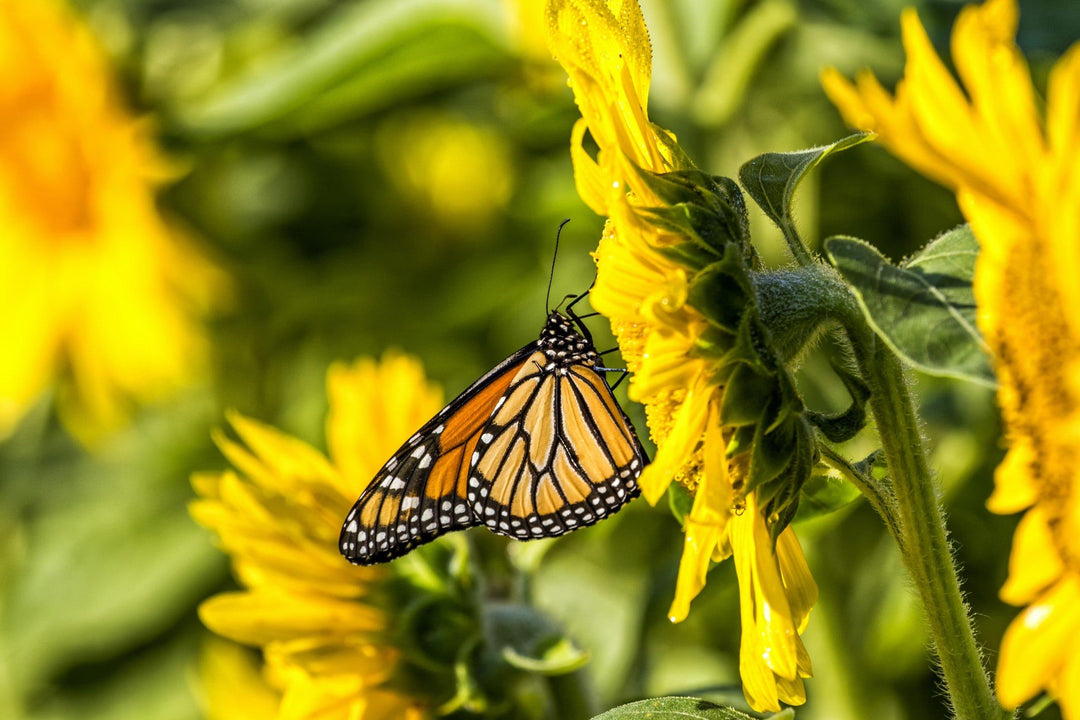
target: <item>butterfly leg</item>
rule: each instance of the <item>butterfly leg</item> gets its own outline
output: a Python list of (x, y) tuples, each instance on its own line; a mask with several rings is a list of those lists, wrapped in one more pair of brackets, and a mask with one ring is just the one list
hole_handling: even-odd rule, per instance
[(572, 297), (574, 298), (570, 304), (566, 308), (566, 313), (572, 317), (577, 317), (572, 313), (572, 308), (583, 299), (589, 295), (595, 282), (595, 278), (590, 287), (580, 294), (575, 296), (571, 295), (567, 295), (565, 299)]
[(620, 369), (608, 370), (614, 372), (620, 372), (621, 374), (620, 378), (616, 381), (614, 385), (610, 386), (612, 393), (628, 376), (628, 370), (624, 368), (625, 369)]

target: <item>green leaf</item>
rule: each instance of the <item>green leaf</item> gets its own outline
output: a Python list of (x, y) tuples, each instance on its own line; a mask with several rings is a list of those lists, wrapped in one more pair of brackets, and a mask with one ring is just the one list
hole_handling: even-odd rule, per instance
[(572, 643), (550, 619), (528, 606), (512, 604), (493, 604), (485, 608), (487, 626), (492, 646), (498, 648), (503, 659), (511, 666), (522, 670), (550, 675), (559, 675), (575, 671), (588, 662), (589, 654)]
[(823, 473), (813, 475), (803, 486), (798, 509), (793, 522), (800, 522), (830, 514), (852, 503), (860, 497), (860, 492), (852, 483), (848, 482), (835, 473)]
[(966, 224), (942, 235), (901, 267), (894, 266), (872, 246), (858, 239), (842, 237), (831, 238), (825, 243), (826, 253), (853, 290), (868, 322), (891, 349), (915, 367), (931, 375), (960, 378), (991, 387), (996, 385), (986, 345), (975, 324), (976, 308), (972, 288), (973, 269), (979, 246)]
[(490, 5), (482, 0), (378, 0), (346, 5), (310, 35), (229, 84), (202, 103), (180, 111), (178, 120), (189, 132), (213, 135), (240, 133), (289, 120), (307, 131), (378, 110), (398, 101), (472, 79), (489, 76), (506, 66), (507, 54), (500, 46), (500, 29), (491, 17)]
[(803, 176), (832, 154), (847, 149), (870, 139), (872, 134), (860, 133), (849, 136), (829, 145), (786, 153), (771, 152), (760, 155), (745, 163), (739, 170), (739, 179), (745, 189), (771, 220), (779, 226), (793, 251), (797, 254), (796, 248), (804, 248), (798, 236), (792, 215), (792, 201), (794, 193)]
[(57, 673), (74, 665), (120, 657), (171, 628), (224, 579), (226, 557), (212, 545), (210, 533), (195, 524), (187, 512), (189, 464), (201, 462), (191, 449), (206, 448), (211, 407), (202, 396), (184, 399), (153, 412), (142, 413), (136, 424), (114, 437), (93, 457), (75, 456), (38, 467), (17, 461), (5, 466), (17, 483), (20, 475), (37, 482), (46, 490), (35, 505), (35, 512), (26, 514), (20, 533), (22, 561), (5, 580), (3, 596), (5, 626), (0, 634), (0, 659), (9, 669), (8, 681), (21, 692), (37, 688)]
[(754, 720), (751, 716), (731, 708), (700, 699), (687, 697), (662, 697), (635, 702), (617, 707), (595, 717), (594, 720)]
[(536, 657), (527, 656), (519, 653), (511, 647), (504, 647), (503, 656), (507, 663), (519, 669), (546, 675), (560, 675), (575, 671), (588, 663), (589, 659), (589, 653), (576, 646), (569, 639), (563, 638), (544, 650)]

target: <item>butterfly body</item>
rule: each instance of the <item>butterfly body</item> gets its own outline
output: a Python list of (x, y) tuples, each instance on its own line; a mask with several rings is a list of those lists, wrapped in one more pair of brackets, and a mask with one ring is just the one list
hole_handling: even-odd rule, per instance
[(354, 505), (344, 523), (338, 548), (351, 563), (368, 565), (390, 560), (447, 532), (483, 524), (496, 533), (523, 540), (557, 536), (594, 523), (616, 511), (639, 493), (636, 480), (647, 460), (633, 427), (617, 404), (601, 372), (600, 359), (587, 332), (579, 332), (565, 315), (552, 311), (539, 339), (520, 349), (474, 383), (418, 431), (392, 456)]

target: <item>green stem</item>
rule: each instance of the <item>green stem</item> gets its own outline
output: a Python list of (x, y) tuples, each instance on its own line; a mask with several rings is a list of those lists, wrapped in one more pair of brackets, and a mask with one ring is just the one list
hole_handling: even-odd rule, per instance
[(901, 523), (903, 558), (923, 602), (948, 693), (957, 720), (988, 720), (1012, 718), (1013, 714), (1001, 708), (994, 697), (976, 640), (969, 613), (961, 594), (957, 570), (949, 549), (944, 521), (927, 461), (911, 395), (899, 360), (860, 320), (850, 325), (857, 364), (872, 392), (869, 402), (888, 464), (892, 486)]
[(903, 534), (897, 511), (895, 498), (889, 490), (882, 487), (871, 478), (864, 475), (842, 456), (823, 443), (818, 443), (823, 462), (839, 472), (860, 491), (883, 520), (898, 544), (902, 546), (904, 541)]

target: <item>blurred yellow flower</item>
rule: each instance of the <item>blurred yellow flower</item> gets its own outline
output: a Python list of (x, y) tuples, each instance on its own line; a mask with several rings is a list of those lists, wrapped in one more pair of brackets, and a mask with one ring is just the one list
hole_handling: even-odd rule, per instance
[(453, 227), (463, 231), (477, 231), (487, 225), (509, 203), (514, 183), (514, 168), (509, 145), (503, 137), (493, 130), (447, 116), (431, 114), (395, 118), (384, 125), (379, 134), (378, 151), (381, 163), (396, 188), (419, 212), (427, 214), (444, 227)]
[[(674, 479), (695, 494), (685, 525), (685, 544), (670, 618), (679, 622), (687, 616), (691, 600), (703, 589), (710, 563), (735, 554), (742, 600), (743, 638), (740, 667), (747, 699), (757, 711), (780, 710), (779, 702), (804, 703), (802, 678), (810, 675), (809, 660), (800, 637), (817, 592), (791, 528), (784, 530), (774, 553), (763, 512), (744, 487), (746, 457), (728, 458), (731, 431), (720, 422), (724, 386), (718, 379), (719, 361), (699, 351), (710, 324), (688, 301), (695, 268), (664, 252), (688, 239), (658, 218), (657, 210), (669, 204), (651, 188), (645, 176), (696, 169), (669, 132), (650, 122), (646, 111), (651, 71), (651, 48), (641, 10), (635, 0), (551, 0), (548, 5), (550, 47), (567, 74), (582, 116), (572, 129), (571, 150), (578, 192), (594, 211), (609, 218), (595, 255), (599, 274), (591, 298), (595, 308), (609, 318), (627, 366), (633, 373), (629, 396), (645, 405), (650, 432), (659, 450), (638, 481), (646, 498), (655, 505)], [(586, 150), (586, 132), (598, 148), (595, 158)]]
[(1080, 631), (1080, 315), (1080, 163), (1080, 45), (1074, 45), (1051, 71), (1044, 111), (1033, 86), (1026, 61), (1014, 41), (1018, 19), (1016, 0), (993, 0), (962, 9), (952, 33), (952, 58), (963, 86), (957, 83), (935, 52), (913, 9), (904, 12), (902, 23), (907, 62), (904, 77), (891, 97), (868, 71), (860, 74), (853, 86), (832, 69), (823, 76), (825, 89), (851, 125), (876, 132), (885, 146), (917, 170), (954, 190), (961, 208), (981, 245), (975, 279), (979, 324), (994, 353), (1010, 450), (996, 474), (996, 489), (988, 504), (995, 513), (1026, 511), (1015, 536), (1008, 580), (1000, 593), (1007, 602), (1028, 606), (1006, 632), (998, 664), (997, 694), (1004, 707), (1015, 707), (1045, 689), (1059, 701), (1067, 720), (1080, 720), (1080, 655), (1073, 640)]
[(80, 21), (57, 0), (0, 0), (0, 175), (0, 282), (5, 298), (0, 308), (0, 329), (9, 341), (0, 361), (0, 437), (7, 433), (46, 387), (59, 383), (59, 411), (70, 430), (89, 443), (124, 421), (133, 404), (162, 399), (192, 377), (205, 358), (205, 341), (193, 314), (206, 309), (220, 292), (221, 278), (161, 216), (155, 204), (154, 189), (167, 176), (167, 168), (148, 139), (146, 123), (133, 118), (121, 104), (103, 52)]
[(427, 382), (417, 360), (389, 354), (380, 362), (361, 360), (352, 365), (334, 365), (327, 376), (331, 409), (327, 425), (330, 459), (304, 443), (235, 413), (229, 420), (246, 447), (219, 434), (216, 441), (237, 470), (197, 475), (192, 481), (200, 498), (191, 505), (192, 516), (218, 535), (222, 548), (230, 555), (243, 591), (217, 595), (200, 606), (200, 616), (209, 629), (234, 641), (262, 648), (274, 685), (283, 693), (279, 718), (337, 718), (352, 720), (406, 719), (426, 716), (418, 701), (389, 687), (402, 653), (391, 641), (393, 611), (382, 599), (394, 571), (385, 566), (361, 567), (351, 565), (339, 554), (337, 543), (342, 521), (354, 501), (384, 461), (414, 430), (441, 407), (441, 393)]
[(233, 643), (217, 638), (211, 638), (206, 643), (201, 653), (198, 676), (200, 698), (206, 720), (264, 720), (276, 716), (282, 696), (271, 684), (251, 651)]

